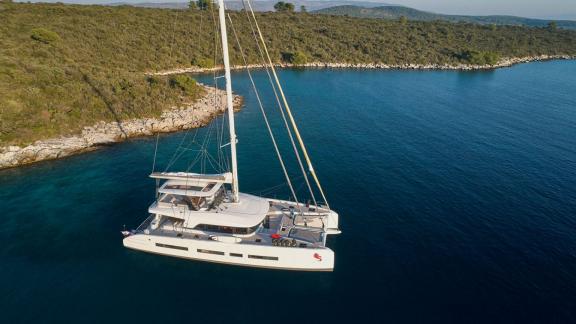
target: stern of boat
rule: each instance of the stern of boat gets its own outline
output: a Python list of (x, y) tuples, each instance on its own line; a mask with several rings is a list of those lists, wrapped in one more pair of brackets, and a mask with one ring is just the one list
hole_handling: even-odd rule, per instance
[(325, 230), (328, 235), (340, 234), (341, 230), (339, 228), (339, 214), (332, 210), (330, 210), (327, 220), (326, 228)]

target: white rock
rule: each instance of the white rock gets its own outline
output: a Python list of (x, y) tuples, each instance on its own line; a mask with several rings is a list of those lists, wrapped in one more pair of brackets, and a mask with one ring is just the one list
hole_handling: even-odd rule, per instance
[[(84, 127), (79, 135), (41, 140), (25, 147), (12, 146), (0, 147), (0, 169), (50, 159), (63, 157), (89, 150), (97, 146), (122, 141), (129, 137), (154, 134), (156, 132), (169, 132), (201, 126), (226, 109), (224, 90), (216, 90), (216, 96), (218, 100), (214, 100), (215, 89), (205, 86), (207, 95), (189, 106), (182, 108), (174, 107), (162, 113), (160, 118), (147, 118), (127, 120), (121, 123), (113, 122), (108, 123), (101, 121), (91, 126)], [(237, 105), (241, 103), (241, 98), (236, 96), (233, 101)]]

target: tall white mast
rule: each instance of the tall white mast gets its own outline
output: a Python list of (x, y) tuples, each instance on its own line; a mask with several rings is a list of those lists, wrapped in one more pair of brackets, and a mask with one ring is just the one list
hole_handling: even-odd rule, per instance
[(233, 201), (238, 202), (239, 198), (238, 173), (237, 169), (236, 140), (234, 121), (233, 100), (231, 80), (228, 46), (227, 34), (225, 16), (224, 0), (218, 0), (219, 14), (223, 55), (224, 66), (225, 70), (227, 106), (228, 114), (230, 138), (232, 173), (233, 177), (232, 186)]

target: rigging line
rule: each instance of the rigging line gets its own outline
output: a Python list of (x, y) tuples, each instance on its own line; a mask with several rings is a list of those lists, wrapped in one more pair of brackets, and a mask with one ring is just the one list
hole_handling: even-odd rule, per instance
[[(313, 190), (311, 186), (301, 158), (289, 125), (285, 115), (284, 110), (280, 101), (277, 90), (271, 75), (269, 71), (269, 67), (265, 60), (263, 52), (251, 19), (246, 8), (244, 0), (242, 2), (247, 19), (251, 28), (252, 33), (263, 64), (269, 80), (271, 86), (287, 132), (301, 171), (307, 185), (308, 189), (315, 206), (317, 204), (316, 199)], [(256, 26), (257, 26), (256, 18), (252, 12)], [(248, 3), (251, 10), (251, 6), (249, 2)]]
[(243, 2), (244, 10), (248, 21), (259, 53), (264, 67), (266, 72), (278, 106), (280, 112), (292, 146), (300, 168), (301, 172), (305, 179), (309, 192), (314, 203), (316, 206), (316, 201), (314, 193), (311, 186), (306, 172), (304, 168), (300, 154), (298, 150), (291, 130), (285, 115), (284, 110), (280, 101), (277, 90), (269, 70), (268, 64), (266, 64), (266, 60), (259, 41), (251, 19), (246, 8), (244, 1)]
[(189, 164), (188, 168), (184, 171), (188, 173), (192, 168), (197, 163), (201, 156), (201, 153), (200, 153), (196, 155)]
[[(218, 125), (214, 123), (211, 123), (209, 127), (209, 131), (202, 146), (203, 151), (205, 154), (204, 153), (203, 166), (203, 172), (205, 172), (206, 160), (208, 158), (213, 158), (216, 163), (216, 164), (220, 166), (220, 162), (219, 164), (216, 159), (212, 156), (208, 150), (208, 146), (209, 148), (211, 141), (212, 143), (212, 136), (213, 130), (214, 128), (218, 129)], [(214, 170), (219, 172), (218, 168), (213, 168), (216, 169)]]
[(186, 147), (183, 147), (183, 144), (190, 131), (190, 129), (188, 129), (184, 134), (184, 135), (181, 140), (179, 145), (175, 151), (164, 171), (165, 172), (177, 161), (179, 160), (182, 155), (186, 152), (186, 150), (190, 149), (193, 144), (195, 143), (195, 139), (197, 134), (196, 130), (194, 134), (194, 139), (193, 139), (191, 144)]
[[(178, 148), (170, 162), (164, 171), (167, 171), (175, 162), (179, 160), (186, 151), (196, 151), (199, 153), (195, 156), (197, 157), (201, 157), (202, 156), (201, 152), (205, 150), (204, 149), (203, 142), (201, 146), (201, 144), (196, 142), (195, 140), (198, 134), (198, 130), (197, 129), (194, 133), (194, 137), (190, 144), (185, 147), (181, 147), (185, 139), (188, 134), (188, 132), (185, 133), (182, 139)], [(196, 145), (200, 148), (197, 150), (193, 150), (192, 147), (195, 146)], [(187, 173), (193, 166), (194, 165), (190, 165), (187, 169)], [(204, 136), (204, 141), (206, 140), (206, 136)], [(195, 161), (194, 164), (196, 163)]]
[(203, 18), (203, 12), (204, 11), (200, 10), (200, 24), (198, 30), (198, 39), (199, 41), (202, 34)]
[[(200, 148), (200, 144), (198, 143), (194, 140), (192, 140), (189, 145), (183, 146), (182, 146), (178, 148), (179, 154), (176, 158), (176, 160), (180, 158), (181, 155), (187, 151), (201, 151), (199, 150), (195, 150), (192, 148), (194, 145), (198, 145)], [(172, 162), (171, 163), (171, 164), (175, 162), (176, 161)], [(195, 134), (196, 136), (196, 131)]]
[(206, 174), (206, 151), (203, 151), (202, 154), (201, 168), (201, 172), (202, 174)]
[(210, 123), (208, 127), (208, 129), (201, 146), (202, 149), (206, 150), (211, 140), (212, 135), (215, 125), (214, 123)]
[[(214, 162), (214, 164), (211, 163), (211, 164), (216, 172), (221, 173), (222, 173), (222, 167), (219, 163), (214, 156), (208, 153), (207, 156), (208, 160)], [(214, 167), (215, 164), (218, 168)]]
[(154, 173), (155, 169), (157, 153), (159, 138), (159, 132), (157, 132), (155, 148), (154, 152), (154, 156), (152, 169), (152, 173)]
[(177, 10), (175, 13), (174, 23), (172, 27), (172, 41), (170, 45), (170, 59), (172, 62), (173, 52), (173, 47), (175, 42), (176, 26), (179, 12)]
[(205, 156), (207, 151), (206, 149), (210, 141), (213, 127), (214, 129), (214, 125), (212, 122), (208, 128), (207, 134), (205, 135), (204, 140), (201, 147), (202, 149), (201, 156), (202, 154), (201, 166), (200, 164), (201, 169), (201, 173), (205, 173)]
[[(216, 89), (218, 89), (218, 78), (216, 74), (216, 73), (215, 69), (212, 73), (214, 88), (212, 91), (213, 106), (216, 108), (220, 106), (220, 102)], [(220, 126), (218, 126), (220, 121), (217, 118), (213, 121), (216, 125), (216, 130), (217, 142), (220, 143), (220, 139), (221, 135), (219, 131), (220, 130)], [(215, 32), (215, 41), (214, 46), (215, 50), (214, 57), (214, 65), (216, 65), (217, 57), (217, 52), (216, 48), (217, 44), (216, 42), (217, 36), (217, 29)], [(217, 152), (217, 153), (219, 160), (221, 157), (220, 150), (218, 147)]]
[[(183, 147), (184, 143), (191, 132), (193, 132), (194, 135), (191, 142), (194, 143), (198, 134), (198, 130), (195, 128), (188, 128), (184, 134), (180, 142), (169, 161), (167, 166), (164, 171), (166, 171), (181, 157), (184, 152), (180, 151)], [(202, 32), (204, 24), (204, 15), (203, 11), (200, 11), (200, 23), (197, 29), (198, 31), (197, 38), (200, 39)], [(173, 32), (172, 37), (174, 41), (175, 38), (176, 24), (179, 12), (176, 12), (176, 18), (174, 21), (172, 32)], [(174, 42), (172, 42), (170, 49), (170, 58), (172, 58), (172, 55)], [(190, 148), (190, 146), (187, 147)]]
[(190, 129), (184, 133), (184, 134), (178, 146), (174, 152), (167, 166), (164, 171), (167, 171), (169, 167), (171, 167), (173, 163), (177, 161), (183, 153), (183, 151), (181, 151), (182, 146), (185, 140), (189, 133)]
[(212, 167), (216, 172), (221, 173), (222, 167), (218, 162), (212, 155), (208, 154), (207, 155), (207, 160)]
[[(254, 194), (258, 194), (260, 195), (264, 193), (271, 193), (282, 188), (283, 187), (287, 185), (286, 181), (281, 183), (270, 187), (264, 188), (258, 191), (252, 191), (248, 193)], [(302, 176), (298, 176), (300, 177), (296, 177), (295, 180), (299, 180)]]
[[(224, 155), (221, 147), (224, 139), (224, 134), (225, 118), (219, 119), (221, 118), (216, 118), (217, 128), (216, 126), (218, 148), (217, 150), (218, 158), (221, 162), (224, 158)], [(218, 78), (220, 78), (216, 76), (216, 70), (213, 71), (214, 84), (216, 85), (213, 91), (213, 104), (218, 107), (223, 103), (222, 96), (218, 95)], [(220, 31), (216, 28), (216, 34), (215, 38), (217, 39)], [(215, 40), (215, 49), (218, 45), (218, 42)], [(216, 65), (217, 59), (215, 55), (215, 64)], [(227, 115), (223, 113), (224, 117)], [(220, 123), (220, 126), (217, 124)]]
[(289, 117), (295, 134), (298, 140), (303, 153), (309, 168), (309, 170), (312, 175), (328, 209), (330, 208), (327, 200), (321, 185), (315, 171), (313, 167), (309, 156), (294, 119), (291, 112), (289, 105), (285, 96), (271, 59), (266, 45), (260, 29), (255, 17), (255, 15), (249, 0), (247, 0), (252, 15), (261, 41), (273, 74), (280, 93), (283, 100), (284, 106)]
[[(214, 38), (213, 49), (214, 47), (213, 62), (214, 66), (218, 65), (217, 64), (218, 58), (219, 41), (218, 43), (219, 35), (219, 30), (218, 26), (216, 22), (214, 6), (210, 6), (210, 14), (211, 14), (214, 31)], [(215, 107), (219, 106), (220, 102), (218, 95), (218, 83), (216, 73), (218, 72), (214, 68), (212, 72), (213, 78), (214, 86), (212, 90), (212, 103)], [(221, 136), (219, 133), (220, 127), (216, 127), (217, 138), (223, 137), (223, 133)], [(217, 150), (218, 158), (221, 159), (221, 150), (219, 147)], [(215, 122), (217, 125), (219, 121), (217, 118)], [(224, 121), (222, 121), (222, 131), (223, 129), (223, 125)], [(221, 144), (221, 139), (217, 141)]]
[[(225, 158), (223, 153), (222, 146), (224, 135), (224, 128), (225, 120), (224, 116), (227, 114), (223, 114), (223, 118), (216, 118), (216, 122), (220, 121), (220, 127), (218, 127), (219, 132), (218, 141), (217, 143), (218, 147), (217, 153), (218, 153), (219, 164), (222, 164)], [(221, 104), (221, 100), (220, 100), (219, 105)], [(219, 98), (221, 99), (222, 97)]]
[[(222, 145), (224, 138), (224, 127), (226, 123), (226, 118), (227, 114), (225, 113), (222, 114), (221, 123), (221, 133), (219, 145), (220, 148), (222, 147)], [(223, 162), (224, 162), (226, 157), (225, 158), (224, 150), (221, 149), (219, 150), (219, 152)]]
[(228, 13), (228, 18), (230, 22), (230, 25), (234, 35), (240, 51), (248, 75), (254, 91), (256, 97), (261, 111), (269, 134), (271, 139), (279, 161), (288, 184), (291, 192), (293, 196), (298, 207), (300, 208), (300, 205), (293, 187), (282, 157), (270, 125), (265, 111), (251, 73), (246, 60), (242, 47), (240, 43), (230, 15)]
[[(169, 56), (171, 62), (172, 61), (173, 53), (173, 48), (175, 41), (175, 35), (176, 25), (178, 17), (178, 11), (176, 11), (175, 14), (176, 18), (174, 19), (174, 23), (172, 26), (172, 42), (170, 42), (170, 52)], [(175, 151), (172, 156), (168, 164), (170, 165), (174, 162), (171, 162), (178, 152), (180, 145), (179, 146)], [(164, 97), (165, 99), (169, 96), (167, 95), (169, 94), (165, 93)], [(164, 171), (165, 172), (167, 171), (169, 167), (166, 167)], [(155, 165), (155, 160), (154, 163)], [(154, 170), (154, 165), (153, 168)]]

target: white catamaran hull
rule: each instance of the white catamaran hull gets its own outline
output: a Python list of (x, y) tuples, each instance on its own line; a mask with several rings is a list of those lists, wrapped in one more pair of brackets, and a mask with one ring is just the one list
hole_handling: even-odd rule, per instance
[(334, 265), (334, 252), (328, 248), (308, 248), (292, 247), (262, 246), (250, 244), (227, 243), (209, 240), (199, 240), (144, 234), (135, 234), (125, 238), (123, 242), (124, 246), (133, 249), (153, 253), (189, 259), (243, 266), (306, 271), (333, 271)]

